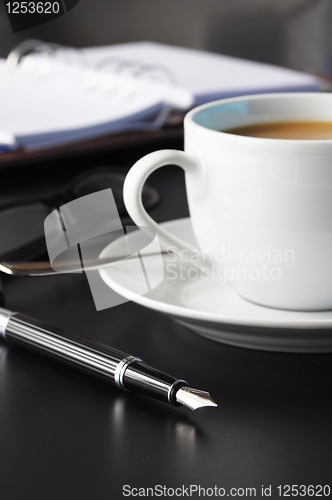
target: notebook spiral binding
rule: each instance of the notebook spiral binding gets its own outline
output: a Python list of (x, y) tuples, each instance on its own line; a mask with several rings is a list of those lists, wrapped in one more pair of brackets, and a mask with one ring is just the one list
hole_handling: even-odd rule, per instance
[(102, 59), (91, 69), (87, 77), (87, 84), (88, 88), (92, 89), (96, 87), (101, 76), (106, 73), (108, 80), (107, 88), (109, 92), (116, 88), (118, 81), (121, 76), (125, 76), (129, 84), (129, 94), (135, 91), (141, 78), (147, 77), (152, 81), (174, 85), (177, 84), (174, 77), (169, 69), (161, 65), (153, 64), (148, 64), (138, 60), (131, 60), (112, 56)]
[(76, 62), (84, 68), (89, 69), (86, 78), (86, 85), (89, 90), (96, 89), (102, 77), (106, 82), (106, 88), (109, 93), (115, 90), (121, 77), (127, 79), (128, 95), (131, 95), (137, 90), (140, 79), (147, 78), (152, 82), (171, 85), (177, 85), (176, 80), (170, 69), (160, 64), (150, 64), (137, 60), (131, 60), (113, 56), (102, 58), (93, 66), (84, 60), (84, 54), (81, 50), (53, 43), (47, 43), (33, 39), (27, 39), (12, 49), (7, 57), (6, 64), (9, 69), (14, 70), (23, 60), (26, 71), (33, 71), (36, 62), (33, 56), (37, 54), (45, 56), (40, 67), (40, 74), (45, 75), (50, 74), (56, 57), (61, 50), (61, 60), (69, 62)]
[[(101, 86), (104, 94), (116, 98), (116, 92), (121, 92), (121, 99), (127, 99), (134, 98), (139, 91), (139, 85), (143, 80), (152, 84), (177, 87), (176, 78), (169, 68), (161, 64), (150, 64), (137, 60), (113, 56), (104, 57), (93, 65), (87, 61), (83, 50), (52, 43), (48, 43), (34, 39), (27, 39), (19, 44), (10, 51), (5, 64), (11, 72), (21, 64), (24, 71), (30, 73), (39, 70), (39, 74), (44, 77), (51, 75), (57, 57), (70, 64), (75, 63), (85, 74), (85, 84), (88, 92), (97, 92)], [(178, 111), (174, 111), (174, 107), (164, 102), (154, 119), (141, 127), (150, 130), (158, 129), (167, 124), (174, 125), (174, 114), (178, 116)], [(34, 55), (43, 56), (37, 59)], [(38, 60), (38, 70), (36, 68)]]

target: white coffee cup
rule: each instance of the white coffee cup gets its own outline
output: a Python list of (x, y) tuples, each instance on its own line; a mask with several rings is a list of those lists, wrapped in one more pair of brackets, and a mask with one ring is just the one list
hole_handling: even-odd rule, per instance
[(308, 311), (332, 309), (332, 140), (301, 140), (257, 138), (237, 135), (221, 131), (250, 124), (290, 121), (332, 121), (332, 95), (320, 93), (294, 93), (256, 95), (222, 100), (195, 108), (187, 114), (184, 121), (185, 139), (185, 152), (174, 150), (156, 151), (139, 160), (128, 173), (124, 188), (124, 199), (129, 214), (138, 226), (149, 226), (155, 229), (162, 243), (181, 255), (194, 255), (196, 250), (158, 225), (144, 210), (141, 199), (142, 187), (147, 177), (157, 168), (170, 164), (180, 165), (185, 172), (187, 195), (192, 226), (200, 249), (200, 266), (207, 264), (211, 272), (209, 279), (217, 278), (234, 287), (241, 297), (261, 305), (277, 308)]

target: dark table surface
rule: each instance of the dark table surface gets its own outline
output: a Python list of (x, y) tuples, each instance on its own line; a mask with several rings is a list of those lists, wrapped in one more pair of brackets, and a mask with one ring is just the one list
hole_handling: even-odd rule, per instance
[[(146, 488), (130, 492), (148, 496), (157, 485), (167, 490), (156, 489), (156, 497), (161, 490), (164, 495), (190, 494), (190, 490), (174, 488), (202, 487), (213, 499), (224, 493), (237, 499), (250, 496), (249, 488), (256, 488), (256, 498), (262, 498), (262, 489), (271, 486), (271, 498), (280, 498), (278, 485), (332, 485), (332, 390), (332, 354), (290, 354), (249, 350), (213, 342), (197, 335), (165, 316), (130, 302), (97, 313), (84, 275), (68, 275), (46, 278), (21, 278), (5, 277), (3, 281), (7, 308), (27, 314), (50, 324), (141, 357), (148, 363), (179, 378), (185, 378), (193, 387), (209, 390), (219, 408), (206, 408), (193, 412), (184, 408), (174, 408), (154, 400), (123, 392), (95, 379), (15, 346), (0, 341), (0, 500), (33, 499), (42, 500), (65, 499), (120, 499), (133, 488)], [(69, 159), (7, 168), (0, 171), (0, 201), (47, 193), (64, 184), (84, 168), (116, 163), (125, 169), (149, 150), (149, 145), (114, 152), (74, 157)], [(175, 167), (167, 167), (153, 174), (151, 181), (160, 192), (163, 201), (150, 213), (159, 222), (188, 215), (182, 170)], [(180, 140), (169, 140), (152, 147), (182, 148)]]

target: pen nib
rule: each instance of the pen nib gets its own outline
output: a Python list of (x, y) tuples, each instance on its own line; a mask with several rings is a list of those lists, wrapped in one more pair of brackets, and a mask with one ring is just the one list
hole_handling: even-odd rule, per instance
[(205, 391), (194, 389), (186, 386), (179, 389), (176, 394), (176, 401), (179, 403), (184, 405), (188, 407), (192, 410), (195, 410), (201, 407), (208, 406), (212, 406), (216, 407), (218, 406), (212, 399), (209, 393)]

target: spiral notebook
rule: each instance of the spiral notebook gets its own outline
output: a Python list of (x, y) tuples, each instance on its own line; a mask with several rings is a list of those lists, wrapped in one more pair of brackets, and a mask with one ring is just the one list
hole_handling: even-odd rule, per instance
[(278, 91), (314, 91), (320, 88), (321, 82), (318, 78), (291, 70), (210, 53), (149, 42), (139, 42), (76, 50), (58, 47), (34, 41), (26, 41), (13, 51), (7, 59), (0, 59), (0, 150), (17, 149), (36, 150), (120, 132), (139, 130), (156, 130), (162, 127), (174, 112), (183, 112), (198, 104), (225, 97), (255, 93)]

